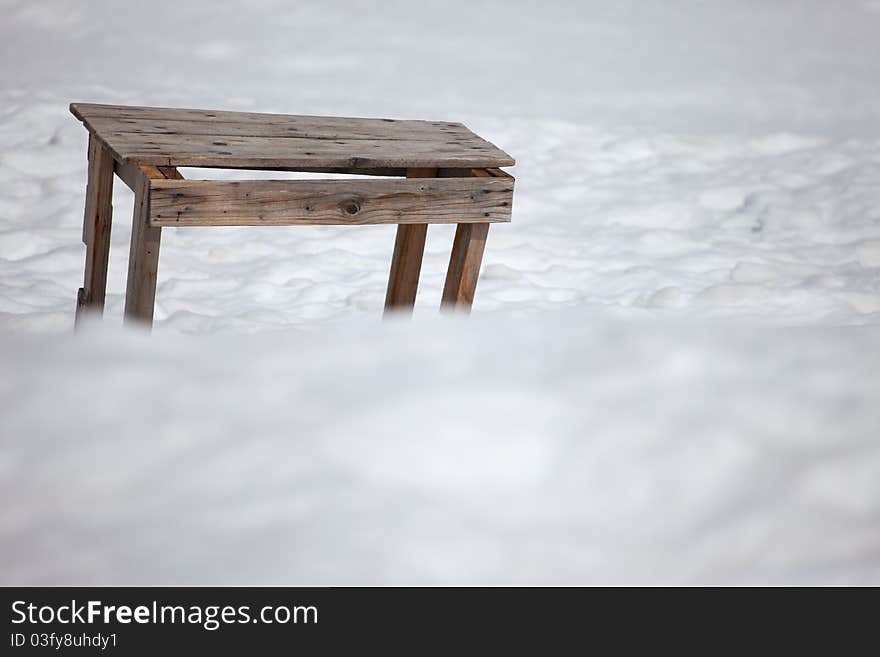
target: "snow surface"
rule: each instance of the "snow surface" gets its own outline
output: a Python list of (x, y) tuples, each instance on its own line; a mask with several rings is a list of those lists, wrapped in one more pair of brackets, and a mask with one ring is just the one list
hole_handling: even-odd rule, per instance
[[(338, 583), (880, 583), (880, 64), (880, 2), (453, 2), (417, 7), (405, 2), (175, 2), (133, 3), (0, 0), (0, 497), (0, 584)], [(436, 318), (452, 228), (430, 228), (415, 322), (379, 322), (394, 227), (164, 230), (154, 335), (119, 329), (133, 200), (122, 183), (116, 186), (106, 322), (75, 338), (70, 329), (85, 250), (80, 243), (87, 134), (66, 109), (70, 100), (320, 114), (461, 120), (518, 158), (513, 224), (492, 227), (472, 318)]]

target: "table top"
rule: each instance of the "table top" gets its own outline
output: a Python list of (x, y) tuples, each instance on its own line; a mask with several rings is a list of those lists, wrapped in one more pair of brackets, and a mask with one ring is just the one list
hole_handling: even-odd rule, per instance
[(295, 169), (470, 168), (504, 167), (516, 164), (513, 158), (460, 123), (434, 121), (307, 116), (187, 109), (72, 103), (69, 109), (112, 153), (119, 162), (171, 166), (270, 169)]

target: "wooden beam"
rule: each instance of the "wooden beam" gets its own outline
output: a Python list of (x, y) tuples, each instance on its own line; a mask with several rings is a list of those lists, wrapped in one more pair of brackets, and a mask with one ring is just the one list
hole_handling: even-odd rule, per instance
[(84, 313), (102, 314), (105, 301), (112, 217), (113, 161), (111, 154), (99, 140), (90, 135), (88, 156), (89, 164), (83, 230), (83, 240), (86, 245), (86, 255), (83, 287), (78, 290), (75, 318), (75, 326), (79, 325)]
[[(460, 223), (457, 227), (447, 272), (440, 309), (448, 311), (453, 310), (469, 312), (473, 302), (489, 227), (489, 223)], [(514, 182), (514, 177), (498, 168), (454, 169), (446, 170), (445, 175), (452, 176), (466, 175), (481, 179), (497, 179), (505, 181), (512, 189)]]
[(165, 179), (165, 175), (181, 175), (175, 170), (165, 170), (151, 166), (141, 166), (135, 183), (135, 200), (125, 304), (124, 317), (126, 323), (133, 323), (151, 326), (153, 318), (161, 237), (161, 228), (150, 226), (149, 222), (150, 210), (150, 186), (152, 180)]
[(125, 184), (132, 192), (136, 192), (142, 173), (136, 163), (126, 163), (124, 164), (117, 160), (114, 160), (114, 172)]
[(415, 179), (411, 176), (407, 179), (355, 180), (209, 181), (152, 180), (152, 200), (150, 210), (151, 226), (202, 226), (323, 225), (489, 223), (510, 221), (513, 187), (512, 181), (490, 177)]
[[(114, 161), (114, 173), (135, 193), (144, 173), (136, 163), (122, 163), (118, 161)], [(184, 179), (176, 167), (162, 166), (149, 169), (151, 171), (155, 170), (159, 172), (163, 178), (178, 180)]]
[(147, 122), (156, 122), (160, 132), (192, 132), (188, 127), (183, 129), (168, 122), (209, 123), (212, 127), (207, 134), (217, 134), (218, 126), (231, 125), (281, 126), (310, 130), (330, 131), (333, 136), (340, 134), (347, 136), (386, 136), (403, 132), (426, 132), (430, 135), (436, 135), (437, 130), (471, 134), (462, 123), (445, 121), (413, 119), (364, 118), (329, 116), (296, 115), (216, 110), (130, 106), (75, 102), (70, 104), (69, 109), (78, 119), (86, 123), (101, 118), (127, 122), (129, 131), (144, 128)]
[(362, 119), (345, 119), (338, 117), (297, 117), (267, 118), (259, 113), (256, 119), (219, 120), (215, 118), (159, 118), (124, 116), (102, 117), (87, 113), (84, 119), (90, 129), (103, 133), (125, 133), (145, 135), (207, 135), (215, 138), (234, 137), (270, 137), (292, 139), (361, 140), (380, 140), (399, 139), (436, 141), (439, 135), (451, 139), (471, 139), (473, 133), (461, 124), (439, 122)]
[[(412, 312), (416, 297), (427, 232), (427, 223), (406, 224), (402, 223), (398, 225), (385, 301), (385, 313), (407, 311)], [(407, 172), (407, 177), (411, 179), (436, 177), (437, 169), (412, 169)]]
[(161, 166), (156, 167), (165, 179), (182, 180), (184, 179), (183, 175), (179, 172), (177, 168), (173, 166)]
[(488, 222), (479, 224), (461, 224), (457, 226), (442, 297), (441, 308), (445, 310), (455, 310), (470, 311), (473, 301), (489, 227)]

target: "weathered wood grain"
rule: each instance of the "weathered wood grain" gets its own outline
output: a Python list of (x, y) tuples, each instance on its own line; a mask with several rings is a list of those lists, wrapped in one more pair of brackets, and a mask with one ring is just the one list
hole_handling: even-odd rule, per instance
[(150, 226), (149, 222), (150, 210), (150, 180), (158, 178), (164, 179), (164, 173), (155, 167), (143, 166), (141, 170), (142, 174), (136, 185), (134, 210), (124, 314), (124, 320), (128, 323), (134, 323), (151, 326), (153, 318), (161, 237), (161, 228)]
[(473, 224), (461, 224), (457, 226), (442, 297), (441, 308), (448, 310), (456, 310), (469, 311), (473, 302), (489, 227), (489, 223), (475, 223)]
[(385, 313), (407, 311), (411, 312), (415, 302), (427, 233), (427, 224), (400, 224), (397, 229), (384, 307)]
[[(412, 312), (416, 298), (427, 233), (427, 224), (398, 224), (385, 301), (384, 314), (406, 312)], [(430, 168), (422, 169), (412, 169), (407, 172), (408, 179), (420, 179), (435, 178), (438, 170)]]
[(90, 116), (86, 121), (88, 129), (104, 134), (115, 133), (263, 137), (304, 138), (334, 140), (339, 139), (400, 140), (398, 139), (436, 141), (439, 137), (472, 140), (474, 135), (463, 125), (455, 123), (397, 122), (389, 123), (371, 120), (367, 123), (347, 119), (341, 120), (330, 117), (323, 119), (319, 117), (294, 117), (283, 119), (238, 122), (211, 120), (145, 119)]
[[(125, 320), (152, 324), (162, 226), (263, 225), (333, 225), (398, 224), (386, 298), (386, 310), (411, 309), (415, 303), (428, 223), (458, 223), (443, 295), (443, 308), (469, 308), (472, 303), (489, 224), (510, 221), (514, 179), (499, 168), (515, 164), (512, 157), (456, 122), (305, 116), (73, 103), (70, 110), (90, 129), (90, 169), (83, 237), (88, 246), (85, 286), (79, 290), (77, 312), (104, 302), (110, 224), (112, 181), (114, 171), (136, 193), (125, 307)], [(237, 181), (184, 180), (177, 166), (329, 172), (407, 178), (329, 180)]]
[[(496, 161), (494, 149), (489, 145), (452, 137), (442, 140), (410, 139), (402, 137), (395, 139), (372, 139), (341, 137), (330, 139), (320, 137), (296, 136), (283, 137), (198, 134), (176, 134), (109, 132), (99, 134), (122, 155), (159, 152), (170, 157), (191, 157), (196, 156), (211, 157), (234, 150), (236, 155), (246, 157), (265, 151), (273, 157), (299, 157), (309, 154), (319, 157), (336, 157), (342, 154), (357, 157), (384, 158), (393, 162), (408, 157), (422, 158), (432, 153), (440, 157)], [(380, 166), (400, 167), (405, 165), (394, 163), (375, 165)], [(472, 166), (490, 166), (481, 164)]]
[(441, 127), (462, 128), (463, 124), (455, 122), (401, 119), (325, 116), (215, 110), (114, 105), (76, 102), (70, 104), (70, 111), (83, 122), (97, 118), (126, 119), (140, 121), (185, 121), (244, 124), (281, 124), (293, 122), (305, 126), (319, 126), (340, 129), (358, 128), (365, 129), (391, 131), (402, 128), (415, 130), (420, 129), (431, 131)]
[(294, 116), (200, 110), (128, 107), (74, 103), (70, 109), (104, 144), (119, 162), (173, 166), (286, 169), (306, 168), (391, 169), (454, 167), (497, 167), (514, 165), (513, 158), (458, 123), (453, 122)]
[(105, 301), (112, 218), (113, 160), (109, 151), (96, 139), (90, 137), (88, 155), (88, 175), (83, 230), (83, 240), (86, 245), (86, 255), (83, 287), (78, 292), (75, 319), (75, 326), (79, 324), (85, 313), (102, 314)]
[[(469, 312), (473, 302), (489, 227), (489, 223), (459, 223), (456, 230), (445, 282), (441, 304), (441, 309), (445, 311), (458, 311)], [(470, 176), (481, 179), (499, 179), (513, 186), (514, 178), (498, 168), (484, 168), (482, 169), (450, 169), (440, 173), (449, 176)]]
[(119, 160), (145, 164), (200, 167), (229, 166), (244, 168), (279, 167), (283, 166), (322, 168), (337, 167), (358, 168), (414, 168), (434, 165), (448, 167), (487, 167), (499, 165), (499, 159), (490, 146), (470, 145), (455, 141), (397, 140), (370, 140), (362, 139), (328, 140), (324, 139), (118, 133), (99, 134), (103, 141)]
[(196, 181), (152, 180), (151, 184), (150, 225), (157, 226), (337, 225), (457, 223), (493, 223), (510, 221), (513, 186), (510, 181), (495, 178), (391, 179), (366, 180)]

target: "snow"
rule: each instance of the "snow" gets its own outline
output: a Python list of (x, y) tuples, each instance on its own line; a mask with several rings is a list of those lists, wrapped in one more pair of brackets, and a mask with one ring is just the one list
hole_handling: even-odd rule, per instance
[[(880, 26), (878, 2), (469, 2), (417, 7), (401, 2), (197, 2), (119, 3), (0, 0), (0, 469), (1, 584), (686, 583), (880, 583), (880, 387)], [(86, 133), (66, 109), (70, 100), (298, 113), (461, 120), (518, 158), (513, 224), (492, 227), (472, 317), (436, 317), (452, 228), (431, 227), (414, 321), (379, 322), (394, 227), (164, 230), (154, 334), (120, 329), (132, 204), (129, 190), (117, 183), (105, 323), (72, 336), (74, 295), (81, 282)]]

